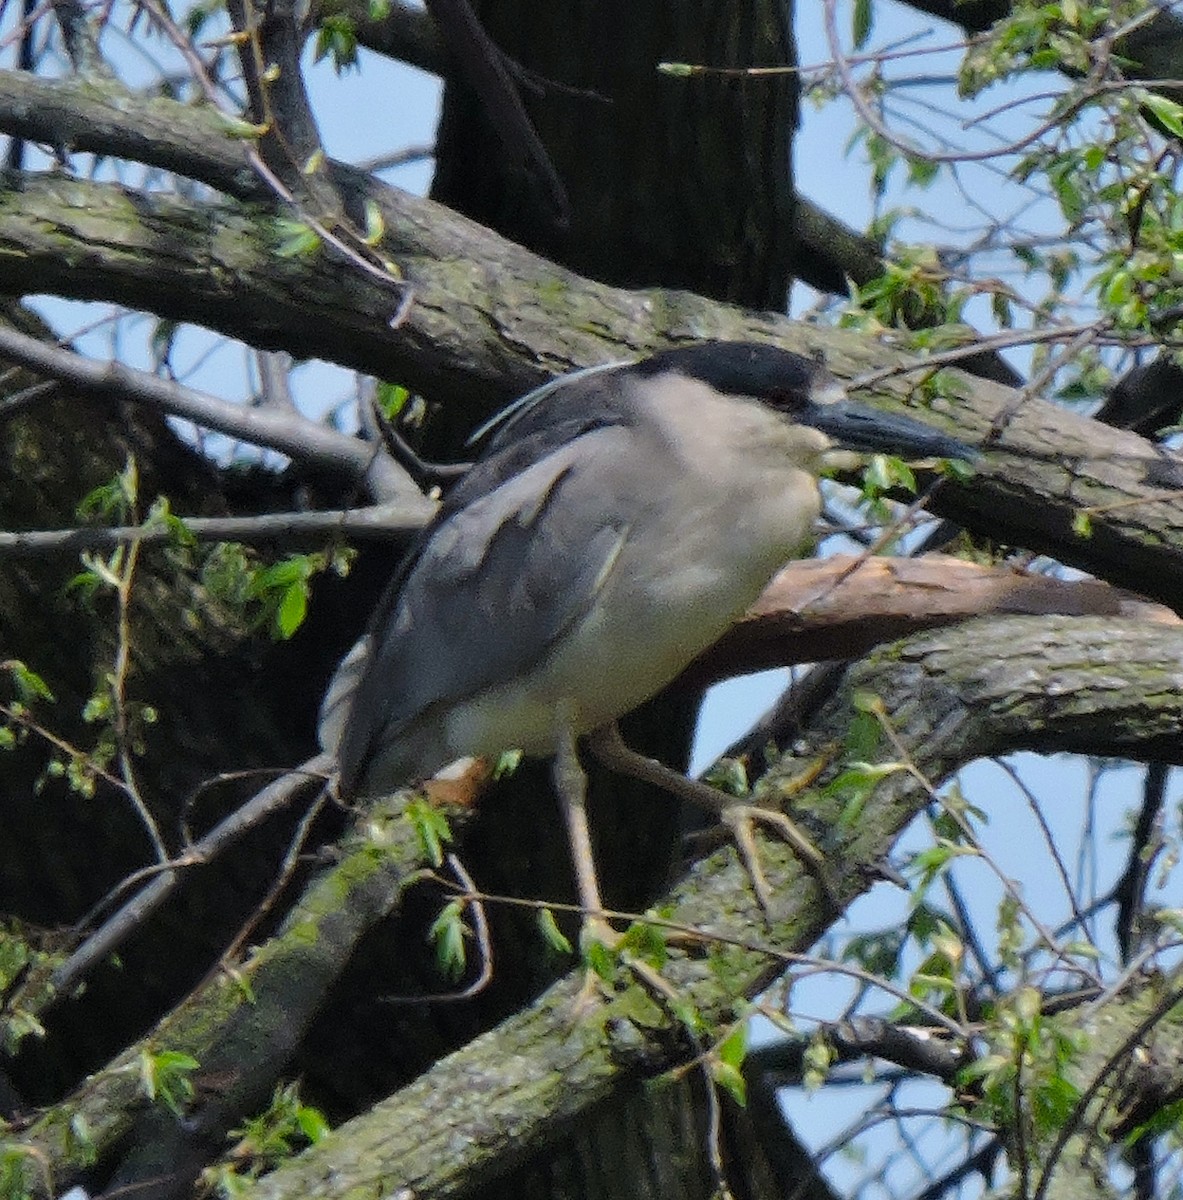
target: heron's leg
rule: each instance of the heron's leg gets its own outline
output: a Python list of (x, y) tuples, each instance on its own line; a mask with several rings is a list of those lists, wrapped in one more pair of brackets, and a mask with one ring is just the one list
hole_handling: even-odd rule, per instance
[(587, 738), (588, 747), (604, 765), (618, 772), (651, 784), (712, 813), (731, 831), (761, 907), (770, 918), (774, 912), (772, 892), (760, 863), (753, 830), (756, 824), (765, 824), (785, 840), (816, 880), (827, 900), (836, 907), (840, 906), (827, 872), (825, 856), (785, 814), (775, 810), (743, 803), (708, 785), (689, 778), (658, 761), (632, 750), (624, 742), (614, 721), (594, 731)]
[(578, 757), (575, 737), (569, 721), (561, 720), (557, 731), (556, 746), (552, 777), (565, 823), (580, 905), (583, 911), (582, 943), (597, 941), (613, 947), (620, 938), (607, 923), (595, 868), (586, 809), (587, 779)]

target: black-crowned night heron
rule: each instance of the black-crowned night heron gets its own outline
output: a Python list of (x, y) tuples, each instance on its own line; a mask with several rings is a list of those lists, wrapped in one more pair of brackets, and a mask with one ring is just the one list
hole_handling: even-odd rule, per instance
[(320, 740), (338, 758), (341, 795), (367, 797), (427, 778), (453, 760), (518, 748), (530, 755), (556, 755), (556, 783), (570, 831), (582, 903), (592, 911), (601, 907), (590, 860), (576, 739), (589, 734), (599, 754), (730, 817), (753, 868), (750, 819), (775, 819), (626, 750), (615, 735), (615, 721), (666, 686), (746, 610), (778, 569), (806, 543), (821, 509), (817, 477), (840, 448), (924, 457), (967, 457), (968, 448), (914, 421), (853, 404), (821, 364), (772, 346), (709, 341), (558, 378), (516, 402), (490, 424), (483, 454), (450, 492), (401, 565), (364, 636), (342, 664), (324, 700)]

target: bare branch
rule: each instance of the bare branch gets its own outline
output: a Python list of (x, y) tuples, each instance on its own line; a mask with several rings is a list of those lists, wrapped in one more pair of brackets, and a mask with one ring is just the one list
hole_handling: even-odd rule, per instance
[[(819, 1029), (836, 1053), (837, 1061), (850, 1062), (868, 1058), (879, 1058), (914, 1071), (925, 1073), (951, 1084), (966, 1062), (967, 1046), (926, 1028), (905, 1026), (874, 1017), (858, 1016), (848, 1020), (822, 1023)], [(772, 1073), (782, 1082), (799, 1082), (804, 1072), (806, 1054), (814, 1035), (810, 1034), (787, 1038), (751, 1050), (744, 1066)]]
[(89, 972), (133, 933), (172, 893), (180, 883), (184, 868), (210, 861), (255, 825), (291, 802), (295, 795), (310, 783), (323, 783), (333, 764), (327, 755), (319, 755), (277, 779), (228, 816), (204, 837), (189, 848), (177, 863), (170, 864), (79, 946), (51, 977), (53, 993), (49, 1001), (66, 997)]
[(114, 362), (101, 363), (11, 329), (0, 327), (0, 355), (49, 377), (65, 382), (84, 392), (101, 398), (151, 404), (174, 416), (186, 418), (194, 423), (341, 473), (364, 484), (373, 496), (411, 505), (420, 494), (405, 472), (378, 446), (371, 446), (295, 414), (240, 406)]
[(121, 157), (203, 182), (231, 196), (261, 198), (270, 194), (249, 163), (241, 131), (236, 135), (226, 119), (211, 107), (185, 106), (167, 98), (137, 95), (118, 82), (89, 76), (48, 79), (18, 71), (0, 71), (0, 131), (49, 146), (62, 153), (85, 152)]
[[(186, 532), (199, 542), (233, 541), (253, 545), (291, 544), (306, 539), (336, 537), (347, 540), (396, 541), (406, 539), (421, 529), (433, 510), (430, 500), (405, 504), (397, 503), (356, 509), (276, 513), (239, 517), (180, 517)], [(147, 545), (176, 542), (179, 534), (167, 523), (149, 523), (145, 525), (14, 532), (0, 531), (0, 555), (25, 557), (90, 550), (109, 550), (120, 544), (136, 542)]]
[(1103, 583), (1020, 573), (1007, 566), (988, 567), (936, 554), (913, 559), (840, 555), (791, 563), (778, 573), (745, 616), (684, 673), (683, 680), (697, 686), (734, 675), (794, 663), (856, 658), (878, 644), (975, 616), (1006, 613), (1126, 616), (1176, 625), (1180, 619), (1168, 608), (1139, 601)]
[[(939, 778), (967, 759), (1018, 743), (1046, 750), (1086, 744), (1096, 753), (1127, 753), (1144, 744), (1178, 762), (1183, 756), (1179, 711), (1158, 712), (1158, 697), (1183, 694), (1183, 638), (1178, 630), (1096, 619), (1003, 618), (980, 621), (907, 641), (860, 666), (811, 734), (811, 746), (840, 739), (851, 711), (851, 692), (870, 688), (885, 698), (899, 734), (926, 774)], [(322, 1199), (380, 1187), (385, 1195), (411, 1185), (419, 1197), (455, 1194), (474, 1171), (485, 1171), (511, 1145), (515, 1154), (527, 1153), (563, 1122), (577, 1119), (605, 1096), (610, 1086), (677, 1062), (681, 1054), (651, 1028), (578, 1018), (579, 977), (555, 985), (532, 1007), (433, 1067), (406, 1089), (341, 1127), (315, 1146), (259, 1182), (251, 1196), (273, 1200), (296, 1196)], [(675, 892), (673, 920), (747, 948), (728, 957), (728, 987), (723, 988), (695, 954), (675, 949), (663, 974), (708, 1021), (730, 1019), (738, 987), (751, 996), (780, 971), (782, 951), (807, 946), (818, 934), (824, 906), (804, 870), (783, 847), (766, 846), (763, 856), (785, 910), (769, 929), (730, 849), (710, 858)], [(904, 772), (881, 783), (844, 845), (831, 848), (849, 868), (842, 886), (862, 890), (853, 865), (879, 861), (896, 835), (925, 803), (924, 791)], [(1073, 706), (1047, 706), (1045, 672), (1069, 676)], [(535, 1065), (523, 1087), (522, 1063)], [(1129, 686), (1113, 686), (1116, 671)]]

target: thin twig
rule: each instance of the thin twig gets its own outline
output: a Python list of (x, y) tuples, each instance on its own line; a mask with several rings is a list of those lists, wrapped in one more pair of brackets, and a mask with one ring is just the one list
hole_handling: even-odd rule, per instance
[(167, 862), (169, 855), (154, 817), (140, 794), (132, 758), (131, 735), (126, 688), (132, 660), (131, 615), (132, 591), (140, 549), (139, 543), (132, 543), (128, 547), (115, 581), (117, 604), (117, 631), (115, 661), (110, 684), (113, 708), (113, 727), (121, 773), (126, 791), (138, 816), (147, 831), (159, 863)]
[(1044, 1200), (1052, 1181), (1054, 1169), (1069, 1141), (1077, 1131), (1089, 1106), (1114, 1070), (1122, 1064), (1147, 1035), (1183, 998), (1183, 988), (1178, 987), (1171, 990), (1109, 1057), (1095, 1077), (1083, 1091), (1044, 1159), (1040, 1179), (1031, 1200)]
[(316, 796), (299, 822), (291, 838), (280, 869), (266, 894), (220, 955), (220, 964), (229, 971), (230, 965), (250, 936), (273, 907), (292, 877), (315, 820), (326, 804), (329, 795), (327, 785)]
[[(595, 914), (610, 922), (634, 922), (676, 935), (683, 941), (699, 945), (729, 945), (771, 957), (787, 965), (802, 969), (802, 974), (808, 976), (831, 973), (854, 979), (884, 992), (913, 1010), (924, 1014), (934, 1025), (958, 1037), (967, 1037), (967, 1030), (939, 1009), (889, 981), (850, 963), (839, 962), (811, 955), (791, 952), (765, 942), (724, 936), (714, 932), (657, 917), (650, 913), (641, 913), (605, 908)], [(546, 909), (582, 916), (586, 913), (580, 905), (528, 899), (483, 891), (471, 892), (460, 889), (453, 882), (429, 872), (431, 878), (463, 899), (539, 911)]]
[(0, 556), (26, 557), (91, 550), (108, 550), (122, 544), (152, 545), (183, 542), (186, 534), (198, 542), (234, 541), (252, 545), (264, 545), (296, 539), (333, 536), (354, 540), (398, 540), (415, 534), (427, 523), (435, 507), (431, 501), (423, 497), (420, 503), (390, 503), (354, 509), (271, 513), (247, 517), (180, 517), (185, 533), (180, 533), (170, 524), (150, 522), (142, 525), (31, 531), (0, 531)]
[(1014, 767), (1003, 759), (995, 759), (996, 765), (1006, 774), (1023, 795), (1040, 829), (1043, 839), (1054, 864), (1072, 911), (1074, 922), (1090, 940), (1095, 941), (1089, 929), (1086, 916), (1081, 911), (1065, 865), (1055, 844), (1055, 840), (1038, 800), (1034, 793)]
[[(55, 998), (68, 995), (82, 978), (142, 924), (171, 894), (181, 881), (181, 870), (169, 867), (125, 904), (81, 945), (50, 976)], [(310, 781), (324, 781), (334, 764), (331, 756), (323, 754), (313, 757), (297, 768), (286, 773), (256, 794), (222, 821), (183, 856), (183, 865), (209, 861), (253, 827), (286, 804)]]
[(11, 329), (0, 327), (0, 355), (95, 396), (152, 404), (170, 414), (310, 463), (334, 469), (365, 484), (377, 499), (396, 500), (419, 494), (401, 468), (378, 446), (369, 446), (348, 435), (339, 433), (299, 415), (237, 405), (116, 362), (100, 362)]
[(1101, 980), (1064, 952), (1057, 942), (1053, 932), (1046, 927), (1026, 901), (1014, 880), (1007, 876), (995, 859), (982, 845), (973, 828), (961, 812), (943, 800), (934, 785), (915, 764), (880, 704), (876, 704), (871, 710), (900, 761), (902, 766), (921, 785), (933, 802), (940, 806), (965, 837), (977, 856), (989, 867), (1019, 911), (1031, 924), (1039, 939), (1054, 958), (1064, 963), (1070, 971), (1075, 971), (1094, 984), (1101, 987)]

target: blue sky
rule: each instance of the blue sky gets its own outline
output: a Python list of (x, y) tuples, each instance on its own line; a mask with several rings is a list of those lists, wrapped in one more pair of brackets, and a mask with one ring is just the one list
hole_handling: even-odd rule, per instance
[[(968, 167), (923, 193), (904, 192), (902, 171), (893, 176), (885, 200), (873, 198), (861, 149), (843, 152), (858, 124), (850, 103), (841, 99), (819, 107), (807, 100), (794, 153), (798, 190), (858, 229), (886, 206), (939, 213), (939, 224), (905, 215), (898, 228), (904, 239), (960, 244), (979, 234), (986, 211), (1013, 220), (1037, 235), (1060, 227), (1056, 207), (1031, 189), (1011, 183), (987, 166)], [(355, 162), (433, 141), (440, 86), (434, 78), (362, 52), (361, 70), (337, 76), (327, 61), (309, 69), (309, 84), (327, 150), (332, 156)], [(1093, 874), (1108, 882), (1123, 862), (1125, 847), (1119, 836), (1126, 810), (1135, 803), (1140, 771), (1129, 767), (1107, 772), (1092, 797), (1089, 828), (1084, 818), (1091, 769), (1082, 760), (1017, 758), (1021, 780), (1040, 796), (1042, 812), (1061, 847), (1061, 855), (1082, 884)], [(1052, 925), (1069, 912), (1065, 896), (1050, 863), (1043, 835), (1018, 785), (995, 765), (982, 762), (961, 773), (966, 795), (991, 813), (984, 839), (1006, 874), (1020, 881), (1029, 900)], [(1010, 107), (977, 126), (962, 127), (971, 111), (954, 100), (947, 79), (956, 73), (959, 56), (952, 51), (901, 60), (887, 70), (896, 77), (925, 77), (892, 93), (892, 127), (930, 146), (942, 135), (979, 148), (1011, 139), (1029, 125), (1031, 107)], [(784, 673), (734, 682), (717, 689), (706, 708), (695, 760), (701, 766), (745, 729), (783, 687)], [(175, 358), (184, 382), (229, 397), (244, 393), (250, 358), (241, 347), (187, 332)], [(889, 0), (879, 0), (873, 45), (910, 49), (954, 43), (956, 32)], [(871, 1094), (848, 1089), (789, 1099), (800, 1128), (814, 1145), (822, 1144), (838, 1121), (870, 1103)], [(311, 362), (296, 371), (296, 390), (309, 412), (323, 413), (349, 401), (355, 382), (348, 372)], [(908, 899), (885, 884), (849, 912), (839, 931), (896, 925), (907, 916)], [(96, 356), (118, 349), (129, 362), (145, 365), (151, 322), (143, 319), (117, 331), (108, 324), (79, 343)], [(979, 861), (957, 868), (984, 932), (990, 932), (1001, 891), (997, 878)], [(794, 990), (794, 1007), (805, 1016), (832, 1017), (844, 1004), (851, 987), (831, 978), (816, 978)], [(797, 0), (797, 31), (802, 64), (821, 64), (830, 57), (816, 0)], [(40, 305), (63, 335), (110, 312), (109, 307), (46, 300)], [(428, 160), (385, 173), (390, 183), (425, 192), (432, 168)], [(841, 1186), (847, 1187), (872, 1168), (847, 1156), (832, 1163)], [(1001, 87), (980, 98), (973, 111), (982, 114), (1019, 97)], [(985, 303), (971, 306), (968, 314), (983, 331), (991, 327)], [(946, 1160), (955, 1142), (932, 1143), (933, 1161)], [(807, 308), (815, 300), (802, 288), (794, 297), (794, 312)], [(226, 452), (225, 439), (211, 439), (214, 452)], [(844, 6), (841, 27), (849, 30), (849, 5)], [(929, 1088), (926, 1103), (939, 1103), (941, 1096)], [(905, 842), (919, 846), (922, 834), (915, 831)], [(128, 63), (136, 63), (139, 50), (127, 49)], [(882, 1142), (871, 1156), (891, 1153)], [(12, 22), (10, 4), (0, 29)], [(1177, 779), (1170, 803), (1179, 803)]]

